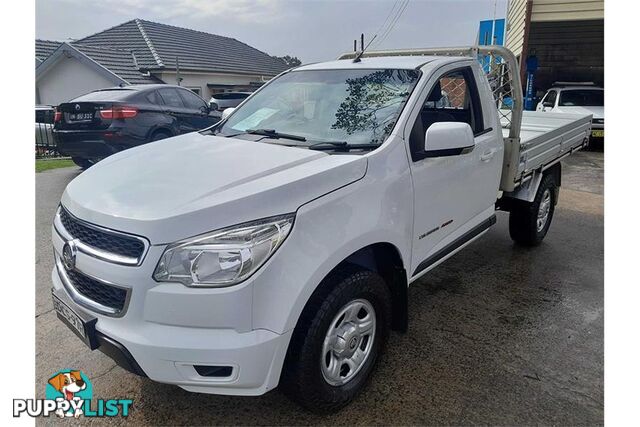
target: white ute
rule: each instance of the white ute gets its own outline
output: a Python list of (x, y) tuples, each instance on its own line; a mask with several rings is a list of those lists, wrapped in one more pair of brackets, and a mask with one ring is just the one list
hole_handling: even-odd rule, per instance
[(521, 245), (538, 245), (549, 229), (559, 192), (561, 159), (588, 143), (592, 116), (523, 112), (519, 68), (512, 53), (504, 48), (488, 46), (369, 52), (343, 55), (340, 60), (297, 67), (271, 80), (212, 128), (130, 149), (109, 157), (82, 173), (67, 186), (54, 220), (52, 236), (56, 266), (52, 273), (54, 305), (59, 317), (92, 349), (99, 349), (132, 372), (195, 392), (257, 396), (279, 386), (293, 399), (316, 413), (334, 411), (347, 404), (363, 387), (383, 349), (390, 329), (407, 329), (407, 289), (410, 284), (487, 231), (496, 222), (496, 210), (509, 211), (510, 236)]

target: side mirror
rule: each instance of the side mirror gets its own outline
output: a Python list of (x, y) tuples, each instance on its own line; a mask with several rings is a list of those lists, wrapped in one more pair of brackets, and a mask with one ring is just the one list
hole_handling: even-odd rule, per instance
[(459, 155), (472, 150), (475, 144), (473, 132), (469, 124), (458, 122), (438, 122), (431, 125), (427, 130), (425, 136), (425, 150), (424, 157), (438, 157)]
[(200, 111), (202, 115), (208, 115), (210, 111), (210, 108), (206, 106), (202, 106), (201, 108), (200, 106)]
[(552, 107), (550, 108), (554, 107), (554, 103), (550, 101), (546, 101), (541, 104), (545, 107)]
[(215, 111), (218, 110), (219, 107), (217, 103), (215, 102), (210, 102), (209, 105), (209, 107), (211, 111)]
[(222, 113), (222, 120), (226, 119), (235, 109), (236, 108), (226, 108)]

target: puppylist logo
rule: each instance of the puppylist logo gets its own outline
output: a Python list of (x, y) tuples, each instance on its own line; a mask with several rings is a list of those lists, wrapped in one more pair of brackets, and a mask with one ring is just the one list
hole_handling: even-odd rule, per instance
[(114, 417), (119, 416), (128, 417), (133, 400), (129, 399), (98, 399), (92, 403), (93, 391), (91, 383), (84, 373), (78, 370), (63, 370), (50, 377), (46, 386), (45, 399), (14, 399), (13, 412), (13, 417), (19, 417), (24, 414), (33, 417), (43, 416), (48, 418), (52, 413), (61, 418), (68, 417)]

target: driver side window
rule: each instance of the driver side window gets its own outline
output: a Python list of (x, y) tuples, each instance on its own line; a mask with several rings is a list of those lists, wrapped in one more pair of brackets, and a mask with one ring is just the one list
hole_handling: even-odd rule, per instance
[(553, 90), (552, 90), (550, 91), (549, 91), (543, 103), (543, 105), (547, 104), (550, 106), (555, 106), (555, 102), (557, 97), (557, 92)]
[(206, 103), (199, 97), (190, 91), (188, 90), (181, 90), (179, 91), (181, 98), (182, 96), (183, 101), (187, 108), (194, 110), (200, 110), (206, 107)]
[(425, 134), (428, 128), (435, 123), (442, 122), (457, 122), (468, 123), (475, 134), (482, 132), (484, 128), (480, 101), (472, 71), (470, 67), (465, 67), (444, 74), (438, 79), (430, 91), (413, 126), (410, 137), (410, 144), (413, 161), (422, 160), (425, 144)]

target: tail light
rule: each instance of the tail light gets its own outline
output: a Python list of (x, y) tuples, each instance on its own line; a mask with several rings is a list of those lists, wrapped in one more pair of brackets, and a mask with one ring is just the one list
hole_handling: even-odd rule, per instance
[(57, 110), (54, 110), (54, 123), (59, 122), (62, 120), (62, 112)]
[(104, 109), (99, 111), (101, 119), (122, 119), (131, 118), (135, 117), (138, 113), (138, 109), (133, 107), (117, 106), (119, 107), (113, 107), (109, 109)]

